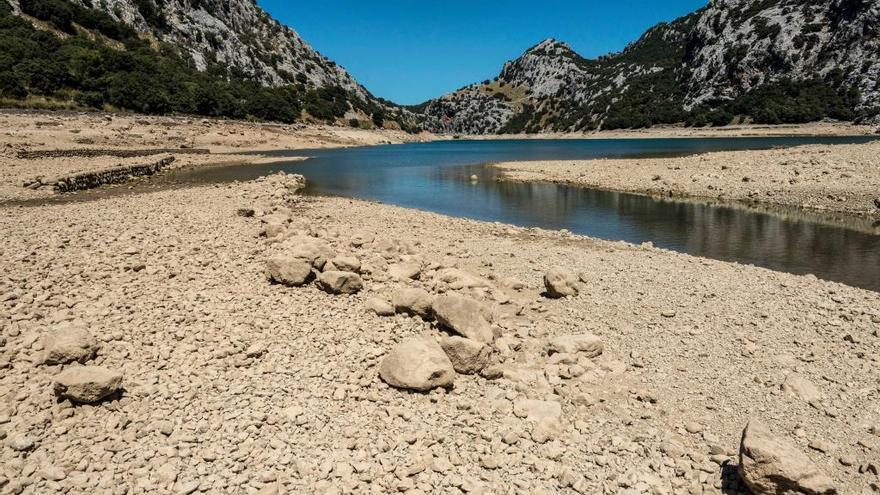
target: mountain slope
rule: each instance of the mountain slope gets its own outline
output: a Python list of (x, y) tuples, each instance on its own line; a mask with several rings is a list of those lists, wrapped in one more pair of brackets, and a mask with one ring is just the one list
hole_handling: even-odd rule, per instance
[(743, 119), (766, 123), (803, 122), (828, 117), (846, 119), (876, 115), (880, 104), (878, 37), (880, 4), (872, 0), (833, 0), (825, 3), (802, 0), (713, 0), (707, 7), (672, 22), (658, 24), (622, 52), (591, 60), (581, 57), (566, 44), (552, 39), (543, 41), (506, 65), (495, 80), (472, 85), (419, 106), (430, 127), (437, 131), (463, 133), (493, 133), (591, 130), (597, 128), (645, 127), (656, 124), (684, 122), (696, 125), (720, 125)]
[[(52, 65), (60, 66), (59, 72), (77, 73), (77, 57), (95, 60), (104, 73), (62, 82), (46, 91), (33, 84), (33, 65), (47, 60), (33, 60), (7, 67), (12, 74), (22, 74), (20, 85), (26, 93), (58, 98), (72, 95), (81, 102), (83, 93), (90, 93), (95, 103), (154, 113), (169, 111), (189, 112), (189, 102), (179, 100), (198, 96), (186, 94), (192, 86), (208, 86), (223, 101), (196, 105), (196, 113), (241, 117), (250, 114), (260, 118), (289, 121), (308, 116), (317, 120), (347, 122), (353, 118), (363, 125), (411, 126), (415, 119), (408, 112), (372, 95), (346, 71), (313, 49), (296, 32), (274, 20), (251, 0), (8, 0), (11, 13), (26, 21), (36, 30), (55, 34), (59, 41), (47, 40), (37, 34), (22, 33), (22, 24), (9, 21), (5, 28), (7, 32), (15, 28), (17, 37), (36, 41), (42, 46), (26, 54), (32, 58), (49, 58)], [(168, 104), (141, 105), (141, 101), (151, 88), (141, 88), (126, 102), (110, 95), (115, 79), (151, 78), (136, 63), (167, 70), (166, 76), (176, 80), (174, 84), (153, 80), (152, 84)], [(118, 64), (111, 62), (119, 57), (133, 59), (128, 63)], [(242, 108), (223, 109), (219, 106), (235, 106), (239, 101)], [(69, 55), (71, 51), (81, 52), (75, 57)]]

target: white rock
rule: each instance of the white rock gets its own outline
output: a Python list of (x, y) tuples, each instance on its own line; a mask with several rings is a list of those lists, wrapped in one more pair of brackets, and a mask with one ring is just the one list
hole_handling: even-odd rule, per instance
[(312, 277), (312, 266), (308, 261), (290, 256), (281, 255), (270, 258), (267, 262), (266, 267), (266, 276), (271, 281), (285, 285), (292, 286), (301, 286), (306, 284)]
[(557, 267), (549, 270), (544, 277), (544, 282), (547, 296), (553, 298), (560, 298), (572, 296), (577, 296), (579, 293), (577, 276), (571, 272)]
[(604, 349), (603, 343), (601, 339), (595, 335), (584, 333), (586, 334), (567, 334), (554, 337), (550, 342), (548, 346), (548, 352), (552, 354), (556, 353), (569, 354), (583, 353), (587, 358), (593, 358), (602, 354)]
[(456, 372), (464, 374), (472, 374), (477, 373), (484, 369), (489, 363), (490, 350), (489, 346), (471, 339), (457, 336), (453, 336), (442, 339), (440, 342), (442, 348), (451, 361)]
[(465, 337), (481, 343), (491, 343), (495, 338), (490, 324), (484, 316), (486, 311), (479, 302), (463, 296), (451, 294), (438, 297), (433, 304), (433, 312), (439, 323), (445, 327)]
[(48, 364), (66, 364), (74, 362), (84, 363), (95, 357), (99, 346), (97, 341), (87, 329), (77, 326), (68, 325), (57, 328), (44, 338), (44, 352), (43, 363)]
[(379, 373), (381, 378), (387, 383), (395, 387), (420, 391), (426, 391), (438, 387), (447, 387), (453, 384), (455, 377), (455, 372), (451, 362), (440, 346), (432, 337), (415, 337), (406, 340), (391, 350), (381, 363)]
[(358, 292), (363, 289), (363, 282), (361, 278), (358, 274), (352, 272), (336, 271), (326, 271), (319, 275), (317, 281), (317, 286), (321, 289), (331, 294), (353, 294)]
[(396, 312), (420, 316), (424, 318), (429, 318), (432, 314), (433, 296), (423, 289), (415, 288), (405, 288), (397, 291), (392, 295), (392, 304)]
[(377, 297), (372, 297), (365, 302), (367, 309), (373, 312), (379, 316), (391, 316), (395, 314), (395, 309), (389, 302), (384, 299)]
[(744, 429), (741, 442), (739, 470), (742, 478), (755, 495), (765, 495), (789, 493), (794, 494), (828, 495), (837, 493), (833, 480), (819, 470), (817, 466), (802, 452), (786, 441), (773, 435), (769, 428), (761, 422), (753, 419)]
[(54, 377), (54, 382), (53, 386), (55, 394), (61, 397), (69, 399), (74, 402), (83, 403), (91, 403), (96, 402), (120, 390), (122, 379), (122, 374), (103, 367), (95, 366), (77, 366), (68, 368)]

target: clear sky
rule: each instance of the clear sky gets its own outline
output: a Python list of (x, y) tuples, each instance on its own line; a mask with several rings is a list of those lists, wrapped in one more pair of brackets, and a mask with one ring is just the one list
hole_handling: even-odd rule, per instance
[(298, 31), (306, 41), (324, 55), (341, 65), (374, 94), (401, 104), (419, 103), (470, 84), (497, 76), (504, 62), (517, 57), (525, 50), (544, 39), (553, 38), (569, 43), (578, 53), (589, 58), (620, 50), (656, 23), (671, 20), (704, 6), (708, 0), (436, 0), (432, 1), (380, 0), (371, 1), (301, 0), (258, 0), (258, 4), (277, 19)]

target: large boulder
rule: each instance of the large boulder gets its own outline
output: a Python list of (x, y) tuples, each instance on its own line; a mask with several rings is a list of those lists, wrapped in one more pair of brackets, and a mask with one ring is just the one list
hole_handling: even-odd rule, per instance
[(426, 391), (439, 387), (447, 387), (453, 384), (455, 377), (455, 372), (452, 363), (438, 343), (431, 337), (414, 337), (406, 340), (394, 348), (381, 362), (379, 374), (383, 381), (394, 387), (419, 391)]
[(58, 396), (79, 403), (93, 403), (111, 395), (120, 389), (123, 377), (121, 373), (99, 366), (77, 366), (68, 368), (61, 373), (55, 376), (53, 385), (54, 393)]
[(481, 343), (491, 343), (495, 338), (490, 324), (485, 317), (485, 310), (480, 303), (472, 299), (458, 295), (450, 294), (438, 297), (434, 302), (433, 307), (434, 315), (439, 323), (458, 334)]
[(393, 293), (391, 303), (396, 312), (419, 316), (423, 318), (430, 318), (432, 314), (432, 310), (434, 297), (425, 290), (418, 288), (403, 288)]
[(320, 274), (317, 280), (317, 284), (319, 288), (331, 294), (353, 294), (358, 292), (363, 289), (363, 282), (360, 276), (356, 273), (340, 271), (327, 271)]
[(308, 261), (316, 270), (322, 270), (327, 261), (335, 257), (335, 252), (329, 244), (317, 238), (299, 235), (291, 237), (285, 240), (280, 248), (286, 255)]
[(86, 328), (70, 325), (66, 325), (58, 328), (44, 337), (43, 342), (44, 349), (43, 362), (50, 365), (65, 364), (76, 362), (83, 363), (94, 358), (99, 348), (98, 342)]
[(576, 275), (571, 272), (561, 268), (552, 268), (544, 275), (544, 282), (546, 290), (546, 295), (551, 298), (560, 298), (572, 296), (577, 296), (579, 292), (578, 285), (578, 279)]
[(290, 286), (301, 286), (306, 284), (312, 278), (312, 266), (309, 261), (287, 255), (279, 255), (271, 258), (267, 261), (265, 274), (270, 281)]
[(584, 333), (586, 334), (569, 334), (557, 336), (552, 339), (547, 347), (550, 354), (558, 353), (573, 354), (583, 353), (587, 358), (593, 358), (602, 354), (604, 350), (603, 342), (600, 338), (592, 334)]
[(838, 493), (833, 480), (823, 473), (818, 468), (805, 454), (783, 439), (773, 435), (769, 428), (758, 420), (751, 420), (743, 431), (740, 452), (739, 472), (745, 483), (754, 494), (759, 495), (793, 494), (826, 495)]
[(464, 374), (471, 374), (478, 373), (484, 369), (488, 364), (491, 351), (489, 346), (477, 341), (462, 337), (456, 336), (452, 336), (439, 341), (443, 350), (449, 358), (456, 372)]

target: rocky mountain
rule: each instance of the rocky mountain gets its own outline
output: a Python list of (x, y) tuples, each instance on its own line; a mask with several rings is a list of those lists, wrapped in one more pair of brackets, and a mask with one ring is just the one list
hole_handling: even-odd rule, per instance
[(852, 119), (876, 118), (880, 104), (880, 2), (873, 0), (833, 0), (825, 2), (806, 0), (712, 0), (707, 7), (674, 21), (655, 26), (621, 52), (588, 61), (564, 43), (550, 38), (527, 50), (521, 57), (506, 64), (496, 79), (474, 84), (415, 108), (426, 115), (427, 125), (437, 131), (461, 133), (490, 133), (588, 130), (598, 128), (642, 127), (658, 124), (684, 122), (694, 125), (718, 125), (745, 120), (766, 123), (803, 122), (825, 118)]
[[(159, 52), (170, 49), (177, 53), (184, 63), (198, 71), (237, 81), (252, 81), (265, 88), (295, 88), (299, 105), (307, 106), (309, 99), (324, 99), (329, 101), (321, 117), (331, 117), (347, 122), (352, 119), (360, 119), (367, 124), (395, 120), (404, 125), (412, 124), (413, 116), (399, 107), (373, 96), (344, 69), (315, 50), (292, 29), (276, 21), (252, 0), (8, 0), (14, 14), (32, 22), (36, 28), (58, 28), (60, 36), (83, 35), (97, 42), (110, 37), (110, 47), (122, 48), (115, 40), (127, 44), (129, 40), (113, 35), (129, 29)], [(308, 91), (321, 91), (325, 93), (310, 96)], [(348, 102), (348, 109), (340, 104), (340, 99)], [(113, 27), (113, 23), (121, 24), (123, 28)]]

